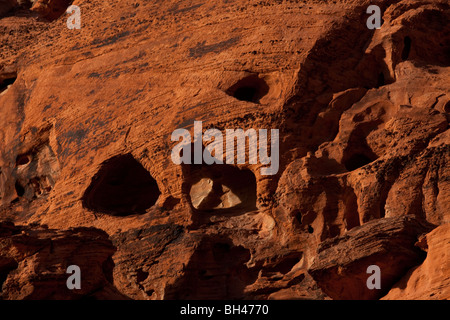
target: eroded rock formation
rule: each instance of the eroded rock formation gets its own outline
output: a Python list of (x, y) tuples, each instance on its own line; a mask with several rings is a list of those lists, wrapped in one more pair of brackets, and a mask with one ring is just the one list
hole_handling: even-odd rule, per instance
[[(0, 298), (5, 299), (78, 299), (82, 298), (97, 299), (128, 299), (112, 285), (112, 275), (114, 264), (112, 259), (115, 249), (105, 232), (92, 228), (75, 228), (62, 231), (52, 230), (42, 226), (34, 225), (23, 227), (15, 226), (11, 223), (0, 223), (0, 243), (2, 250), (2, 254), (0, 258)], [(69, 290), (66, 284), (68, 276), (65, 271), (71, 265), (77, 265), (83, 270), (90, 270), (83, 274), (82, 287), (78, 290)]]
[[(81, 10), (81, 29), (67, 29), (64, 11), (73, 1), (31, 1), (0, 1), (0, 288), (2, 299), (75, 299), (79, 298), (186, 299), (449, 299), (449, 292), (450, 146), (449, 120), (450, 114), (450, 6), (447, 0), (261, 1), (98, 1), (74, 1)], [(203, 131), (213, 127), (224, 133), (226, 129), (279, 129), (280, 163), (277, 175), (262, 176), (259, 164), (173, 164), (171, 133), (180, 127), (193, 132), (194, 121), (203, 121)], [(65, 284), (67, 265), (77, 264), (87, 276), (81, 291), (69, 291)], [(381, 268), (382, 289), (369, 290), (365, 283), (368, 265), (377, 265)], [(372, 4), (380, 6), (383, 16), (381, 29), (368, 30), (366, 8)]]

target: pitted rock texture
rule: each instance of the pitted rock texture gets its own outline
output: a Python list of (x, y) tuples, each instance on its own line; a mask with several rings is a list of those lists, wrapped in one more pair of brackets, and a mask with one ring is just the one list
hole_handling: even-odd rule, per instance
[[(115, 249), (105, 232), (91, 228), (77, 228), (61, 231), (53, 230), (40, 226), (30, 226), (22, 227), (9, 223), (0, 223), (0, 243), (2, 250), (0, 254), (0, 281), (1, 288), (0, 295), (1, 299), (63, 299), (61, 300), (86, 298), (93, 299), (128, 299), (112, 285), (112, 273), (114, 265), (112, 258)], [(86, 271), (81, 274), (82, 283), (81, 288), (76, 290), (69, 290), (66, 284), (67, 277), (66, 270), (71, 265), (76, 265)]]
[[(447, 260), (450, 213), (450, 87), (450, 6), (447, 0), (242, 1), (203, 1), (77, 0), (72, 3), (81, 8), (81, 29), (67, 29), (65, 9), (73, 2), (60, 0), (0, 1), (0, 202), (1, 240), (9, 245), (0, 247), (0, 279), (2, 299), (78, 298), (197, 299), (450, 299)], [(279, 129), (280, 165), (276, 175), (261, 175), (262, 164), (174, 164), (171, 159), (173, 130), (183, 128), (194, 134), (194, 121), (202, 121), (204, 131), (215, 127), (225, 135), (226, 129)], [(59, 290), (68, 261), (93, 271), (86, 287), (94, 290), (75, 293)], [(369, 292), (365, 284), (367, 266), (378, 263), (385, 278), (382, 289)], [(369, 30), (366, 25), (368, 5), (379, 5), (383, 15), (381, 29)], [(92, 247), (78, 251), (66, 238), (85, 247), (85, 239)], [(28, 258), (37, 268), (27, 270)], [(50, 249), (54, 240), (60, 250)]]

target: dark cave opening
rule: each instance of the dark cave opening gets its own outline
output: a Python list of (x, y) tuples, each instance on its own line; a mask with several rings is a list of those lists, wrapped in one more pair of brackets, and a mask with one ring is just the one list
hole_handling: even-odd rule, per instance
[(90, 185), (85, 192), (82, 198), (83, 207), (91, 210), (116, 216), (124, 216), (134, 214), (142, 214), (156, 203), (160, 193), (156, 180), (150, 174), (131, 154), (127, 154), (114, 157), (104, 162), (96, 175), (94, 176)]
[(265, 81), (261, 78), (255, 75), (251, 75), (240, 80), (228, 89), (226, 92), (228, 95), (232, 96), (241, 101), (253, 102), (254, 103), (259, 103), (260, 99), (266, 95), (269, 91), (269, 87)]
[(233, 96), (239, 100), (244, 101), (254, 102), (256, 100), (257, 89), (253, 87), (240, 87), (242, 88), (238, 88), (234, 93)]
[(221, 165), (208, 165), (192, 166), (192, 170), (188, 172), (189, 180), (189, 196), (192, 206), (199, 211), (205, 211), (218, 213), (221, 212), (225, 213), (237, 209), (240, 211), (250, 211), (256, 209), (257, 193), (257, 184), (255, 175), (251, 170), (238, 168), (230, 165), (223, 164)]
[[(235, 212), (235, 208), (238, 212), (255, 210), (257, 199), (257, 186), (256, 177), (251, 170), (237, 167), (232, 165), (224, 164), (209, 164), (205, 163), (203, 158), (201, 164), (194, 164), (194, 143), (191, 144), (191, 164), (182, 164), (183, 175), (185, 179), (183, 186), (183, 191), (187, 196), (194, 210), (203, 212), (216, 213), (226, 213)], [(202, 145), (202, 153), (205, 154), (206, 150), (204, 145)], [(182, 149), (179, 156), (183, 157), (183, 151)]]

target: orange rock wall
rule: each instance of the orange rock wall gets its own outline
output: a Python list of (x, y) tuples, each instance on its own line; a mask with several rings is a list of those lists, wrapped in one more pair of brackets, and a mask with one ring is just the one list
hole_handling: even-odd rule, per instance
[[(2, 299), (78, 298), (92, 294), (68, 292), (63, 282), (51, 280), (36, 281), (27, 264), (39, 266), (35, 272), (49, 273), (62, 280), (74, 243), (60, 240), (61, 251), (43, 255), (32, 251), (37, 242), (77, 237), (82, 253), (73, 253), (75, 261), (90, 270), (97, 299), (244, 299), (449, 299), (448, 267), (450, 203), (449, 136), (450, 98), (450, 7), (447, 0), (393, 1), (344, 0), (332, 1), (218, 1), (116, 1), (73, 1), (81, 10), (81, 29), (67, 29), (64, 11), (71, 1), (36, 1), (32, 2), (0, 1), (0, 241), (11, 243), (0, 248), (0, 292)], [(201, 121), (205, 129), (279, 129), (280, 164), (276, 175), (263, 176), (260, 164), (175, 165), (171, 159), (173, 130), (183, 128), (193, 133), (195, 121)], [(366, 289), (367, 266), (378, 263), (387, 280), (379, 291)], [(383, 23), (380, 29), (368, 30), (366, 8), (373, 3), (381, 8)], [(25, 242), (13, 235), (22, 232), (35, 234)], [(97, 253), (83, 253), (87, 246), (98, 247)], [(23, 284), (30, 290), (16, 291)], [(57, 293), (49, 294), (48, 285)]]

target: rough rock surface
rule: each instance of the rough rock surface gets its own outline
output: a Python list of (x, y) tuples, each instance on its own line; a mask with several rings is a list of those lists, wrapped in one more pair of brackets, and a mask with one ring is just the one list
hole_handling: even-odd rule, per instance
[[(450, 271), (448, 267), (450, 207), (450, 87), (450, 6), (447, 0), (389, 1), (374, 0), (300, 1), (259, 0), (207, 1), (74, 0), (81, 10), (81, 29), (67, 29), (65, 10), (71, 0), (0, 1), (0, 279), (2, 299), (76, 298), (189, 299), (217, 298), (298, 299), (448, 299)], [(262, 164), (176, 165), (171, 161), (172, 131), (183, 127), (192, 133), (196, 119), (207, 129), (280, 129), (280, 165), (277, 175), (261, 175)], [(71, 263), (92, 271), (81, 292), (61, 289), (67, 276), (64, 269)], [(371, 263), (381, 267), (382, 289), (368, 292), (365, 286), (366, 270)], [(380, 5), (384, 21), (380, 29), (368, 30), (366, 8), (372, 4)]]
[[(309, 271), (318, 284), (329, 297), (340, 299), (372, 299), (379, 298), (413, 265), (419, 264), (423, 261), (425, 254), (422, 250), (413, 246), (419, 236), (430, 231), (434, 227), (421, 224), (414, 218), (405, 216), (373, 220), (361, 226), (354, 228), (344, 235), (323, 241), (319, 246), (317, 255)], [(369, 289), (366, 285), (368, 275), (366, 266), (377, 265), (382, 271), (381, 290)]]
[[(0, 258), (0, 297), (4, 299), (77, 299), (83, 298), (104, 299), (127, 299), (112, 284), (112, 273), (114, 266), (112, 256), (115, 250), (106, 233), (97, 229), (80, 227), (62, 231), (53, 230), (40, 226), (29, 226), (23, 227), (15, 226), (11, 223), (0, 223), (0, 245), (1, 249)], [(65, 284), (69, 275), (65, 272), (70, 265), (76, 265), (87, 272), (82, 273), (81, 290), (69, 290)]]
[(412, 269), (397, 283), (393, 286), (391, 290), (383, 299), (398, 299), (402, 300), (407, 299), (448, 299), (450, 294), (450, 261), (449, 253), (450, 237), (450, 225), (446, 224), (436, 228), (425, 236), (417, 245), (421, 247), (427, 252), (427, 256), (424, 262), (420, 265)]

